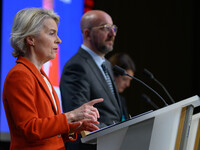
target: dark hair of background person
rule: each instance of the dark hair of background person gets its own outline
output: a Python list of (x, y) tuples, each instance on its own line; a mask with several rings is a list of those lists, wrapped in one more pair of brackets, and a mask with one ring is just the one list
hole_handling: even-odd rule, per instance
[[(113, 66), (116, 65), (124, 69), (125, 70), (132, 70), (135, 74), (136, 69), (135, 65), (133, 61), (129, 55), (125, 53), (119, 52), (120, 53), (116, 53), (109, 58), (109, 60)], [(119, 74), (118, 75), (115, 71), (114, 74), (116, 76), (120, 75)]]

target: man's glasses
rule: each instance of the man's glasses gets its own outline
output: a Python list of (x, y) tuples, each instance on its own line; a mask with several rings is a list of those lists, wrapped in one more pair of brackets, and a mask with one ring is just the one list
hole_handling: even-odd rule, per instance
[(95, 28), (102, 29), (108, 32), (114, 31), (115, 35), (117, 32), (118, 27), (116, 25), (112, 25), (106, 24), (104, 25), (97, 26), (92, 28)]

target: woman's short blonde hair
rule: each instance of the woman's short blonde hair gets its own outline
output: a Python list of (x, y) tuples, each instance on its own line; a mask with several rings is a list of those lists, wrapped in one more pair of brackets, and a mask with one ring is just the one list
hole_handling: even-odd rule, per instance
[(16, 15), (14, 19), (12, 29), (11, 36), (10, 41), (11, 39), (11, 45), (14, 49), (13, 53), (11, 54), (15, 57), (22, 56), (26, 53), (28, 49), (25, 38), (29, 36), (35, 36), (39, 35), (41, 29), (43, 25), (44, 20), (50, 18), (54, 19), (57, 24), (58, 24), (59, 20), (59, 16), (54, 12), (52, 10), (48, 10), (39, 8), (27, 8), (20, 10)]

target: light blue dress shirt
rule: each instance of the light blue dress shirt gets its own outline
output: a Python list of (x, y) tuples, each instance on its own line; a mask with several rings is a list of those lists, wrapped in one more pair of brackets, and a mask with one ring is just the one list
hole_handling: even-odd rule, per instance
[(105, 80), (106, 78), (105, 74), (101, 66), (104, 61), (105, 63), (105, 58), (102, 58), (90, 49), (84, 45), (82, 43), (81, 48), (89, 53), (95, 62), (96, 64), (99, 68), (104, 76)]

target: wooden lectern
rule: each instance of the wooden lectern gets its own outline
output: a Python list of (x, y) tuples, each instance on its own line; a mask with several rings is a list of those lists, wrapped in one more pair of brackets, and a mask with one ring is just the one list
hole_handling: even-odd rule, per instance
[(154, 111), (145, 113), (135, 117), (133, 117), (129, 120), (119, 123), (111, 125), (93, 132), (92, 132), (80, 140), (84, 143), (93, 144), (97, 144), (97, 150), (186, 150), (188, 141), (189, 129), (193, 113), (194, 107), (200, 106), (200, 99), (197, 95), (192, 97), (176, 103)]
[(200, 113), (196, 114), (192, 116), (192, 120), (190, 128), (189, 138), (188, 139), (187, 150), (200, 150)]

